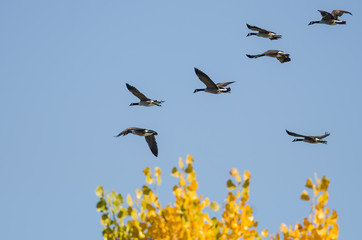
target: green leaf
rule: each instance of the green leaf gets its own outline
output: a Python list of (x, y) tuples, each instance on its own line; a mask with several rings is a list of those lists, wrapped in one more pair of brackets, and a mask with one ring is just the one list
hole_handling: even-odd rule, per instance
[(142, 191), (144, 195), (150, 195), (148, 194), (152, 191), (151, 190), (148, 186), (144, 185), (142, 187)]
[(103, 214), (101, 218), (101, 221), (102, 225), (107, 226), (105, 225), (109, 226), (111, 223), (111, 221), (109, 217), (109, 214), (105, 213), (107, 214)]
[(104, 198), (101, 198), (99, 202), (98, 202), (96, 206), (97, 210), (97, 211), (102, 212), (106, 212), (107, 210), (107, 204)]
[(307, 191), (303, 190), (302, 194), (301, 195), (301, 199), (306, 201), (310, 200), (310, 198)]
[(133, 206), (133, 202), (132, 198), (130, 194), (128, 194), (127, 197), (127, 203), (131, 208)]
[(234, 189), (236, 186), (230, 179), (227, 181), (227, 189), (230, 190)]
[(175, 166), (172, 170), (172, 176), (177, 177), (179, 176), (179, 173), (176, 167)]
[(119, 208), (123, 203), (123, 196), (121, 194), (117, 193), (115, 196), (115, 200), (113, 202), (114, 208), (115, 206), (115, 211), (117, 212)]
[(185, 172), (189, 174), (190, 173), (193, 171), (193, 167), (192, 164), (188, 164), (186, 170), (185, 168)]
[(98, 197), (103, 198), (104, 194), (103, 186), (98, 186), (95, 191), (95, 193)]
[(246, 179), (248, 180), (245, 180), (242, 187), (245, 188), (247, 188), (249, 186), (250, 182), (250, 178)]
[(119, 219), (124, 219), (122, 218), (126, 217), (127, 213), (127, 210), (123, 207), (122, 206), (117, 216)]

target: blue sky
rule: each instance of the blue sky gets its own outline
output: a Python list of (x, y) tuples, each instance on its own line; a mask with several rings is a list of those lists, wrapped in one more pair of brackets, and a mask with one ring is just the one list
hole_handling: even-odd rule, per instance
[[(356, 238), (360, 221), (362, 196), (361, 189), (361, 87), (361, 43), (362, 33), (359, 1), (228, 1), (182, 1), (174, 4), (169, 1), (84, 1), (5, 1), (0, 2), (0, 80), (1, 132), (0, 171), (2, 216), (0, 239), (97, 239), (101, 239), (100, 215), (95, 208), (97, 198), (94, 194), (95, 187), (100, 185), (123, 194), (132, 193), (145, 182), (141, 171), (146, 167), (160, 166), (163, 171), (163, 182), (158, 191), (163, 205), (174, 200), (171, 190), (176, 181), (170, 174), (171, 168), (177, 164), (178, 158), (193, 154), (201, 193), (220, 203), (227, 195), (226, 185), (229, 170), (234, 167), (251, 172), (251, 204), (261, 229), (268, 228), (271, 233), (278, 232), (281, 221), (293, 225), (309, 214), (309, 204), (298, 199), (307, 179), (316, 173), (320, 176), (325, 175), (331, 180), (329, 206), (339, 213), (340, 239)], [(204, 87), (193, 71), (195, 66), (210, 76), (215, 82), (236, 81), (231, 87), (231, 94), (214, 95), (201, 92), (193, 94), (193, 89)], [(131, 125), (158, 131), (159, 158), (154, 158), (144, 139), (133, 135), (117, 138), (112, 137)], [(317, 9), (329, 11), (340, 9), (351, 11), (354, 16), (344, 15), (341, 19), (348, 21), (345, 26), (307, 25), (309, 21), (321, 19)], [(130, 103), (137, 100), (125, 87), (126, 82), (136, 87), (148, 97), (166, 101), (161, 108), (129, 107)], [(304, 134), (319, 135), (329, 131), (328, 144), (291, 143), (293, 138), (285, 134), (285, 129)], [(291, 62), (282, 64), (271, 58), (249, 59), (244, 55), (261, 53), (270, 49), (279, 49), (291, 54)], [(273, 41), (256, 37), (247, 37), (246, 23), (268, 29), (284, 36), (281, 40)]]

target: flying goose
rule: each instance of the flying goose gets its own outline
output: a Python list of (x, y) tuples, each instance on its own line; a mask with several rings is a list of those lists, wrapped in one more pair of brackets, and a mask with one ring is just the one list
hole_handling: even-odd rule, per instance
[(127, 89), (134, 95), (141, 100), (140, 101), (139, 103), (131, 103), (130, 106), (138, 105), (143, 106), (155, 106), (153, 105), (161, 106), (161, 104), (165, 101), (162, 101), (152, 100), (148, 98), (137, 89), (133, 86), (132, 86), (127, 83), (126, 82)]
[(200, 70), (196, 68), (194, 68), (195, 72), (198, 77), (206, 86), (206, 88), (204, 89), (196, 89), (195, 88), (194, 93), (201, 91), (203, 91), (214, 94), (226, 93), (231, 91), (231, 88), (225, 88), (226, 86), (235, 82), (236, 81), (228, 82), (224, 82), (215, 84), (207, 75)]
[(116, 136), (114, 137), (124, 136), (130, 133), (140, 136), (144, 136), (152, 153), (157, 157), (158, 155), (158, 150), (157, 143), (155, 139), (155, 135), (159, 135), (155, 131), (141, 128), (133, 127), (129, 127), (131, 128), (128, 128), (123, 131)]
[(287, 134), (296, 137), (301, 137), (304, 139), (296, 138), (291, 142), (293, 142), (302, 141), (310, 143), (320, 143), (327, 144), (327, 141), (321, 140), (324, 138), (330, 135), (331, 134), (326, 132), (324, 135), (320, 136), (306, 136), (291, 132), (287, 130), (286, 129)]
[(271, 31), (266, 30), (255, 26), (252, 26), (248, 24), (246, 24), (249, 29), (251, 30), (258, 31), (258, 33), (248, 33), (247, 37), (250, 36), (254, 35), (265, 38), (269, 38), (271, 40), (276, 40), (282, 37), (282, 36), (275, 33)]
[(343, 15), (344, 13), (352, 15), (352, 13), (347, 11), (341, 10), (333, 10), (332, 13), (327, 12), (322, 10), (318, 10), (321, 14), (322, 15), (322, 19), (319, 21), (312, 21), (307, 25), (311, 25), (316, 23), (323, 24), (331, 25), (342, 24), (346, 24), (346, 21), (339, 20), (338, 17)]
[(280, 62), (281, 63), (292, 61), (291, 60), (288, 54), (282, 51), (276, 50), (269, 50), (261, 54), (255, 55), (250, 55), (246, 54), (247, 57), (252, 58), (258, 58), (263, 56), (267, 56), (277, 58)]

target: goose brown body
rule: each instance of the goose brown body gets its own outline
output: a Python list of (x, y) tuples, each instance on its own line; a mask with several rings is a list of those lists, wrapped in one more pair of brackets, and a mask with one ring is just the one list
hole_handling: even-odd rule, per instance
[(258, 31), (258, 33), (248, 33), (247, 37), (250, 36), (255, 35), (260, 37), (267, 38), (271, 40), (276, 40), (281, 38), (282, 36), (277, 34), (274, 32), (270, 31), (254, 26), (252, 26), (248, 24), (246, 24), (249, 29), (254, 31)]
[(347, 14), (352, 15), (352, 13), (348, 11), (340, 10), (334, 10), (330, 13), (322, 10), (318, 10), (322, 16), (322, 19), (319, 21), (311, 21), (308, 25), (316, 24), (317, 23), (322, 24), (333, 25), (342, 24), (346, 24), (346, 21), (339, 20), (338, 17), (342, 16), (343, 14)]
[(311, 143), (320, 143), (327, 144), (327, 141), (321, 140), (324, 139), (326, 137), (327, 137), (331, 134), (326, 132), (324, 135), (318, 136), (307, 136), (299, 134), (286, 130), (287, 134), (296, 137), (300, 137), (302, 138), (297, 138), (292, 141), (294, 142), (301, 141)]
[(277, 59), (281, 63), (287, 62), (291, 61), (290, 55), (282, 51), (278, 50), (269, 50), (261, 54), (254, 55), (246, 54), (247, 57), (252, 58), (258, 58), (264, 56), (272, 57)]
[(234, 83), (236, 81), (228, 82), (224, 82), (215, 84), (205, 73), (200, 70), (196, 68), (194, 68), (196, 74), (200, 80), (201, 81), (206, 85), (206, 88), (204, 89), (196, 89), (195, 88), (194, 93), (201, 91), (203, 91), (214, 94), (226, 93), (231, 91), (231, 88), (224, 88), (230, 84)]
[(161, 101), (153, 100), (148, 98), (143, 94), (136, 88), (135, 87), (130, 85), (127, 83), (126, 82), (126, 86), (129, 91), (135, 96), (140, 99), (140, 102), (138, 103), (131, 103), (130, 106), (140, 105), (141, 106), (161, 106), (161, 104), (165, 101)]
[(155, 137), (157, 135), (159, 135), (155, 131), (147, 129), (135, 127), (131, 127), (124, 130), (116, 136), (114, 137), (124, 136), (130, 133), (140, 136), (144, 136), (147, 143), (152, 153), (157, 157), (158, 155), (158, 150), (157, 143)]

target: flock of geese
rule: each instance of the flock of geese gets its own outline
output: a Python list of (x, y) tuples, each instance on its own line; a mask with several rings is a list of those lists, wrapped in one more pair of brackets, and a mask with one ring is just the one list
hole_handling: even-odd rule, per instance
[[(196, 74), (199, 80), (205, 84), (206, 88), (200, 89), (195, 89), (194, 93), (201, 91), (214, 94), (230, 93), (231, 89), (228, 85), (234, 83), (234, 81), (228, 82), (214, 83), (208, 75), (196, 68), (194, 68)], [(115, 137), (124, 136), (130, 133), (140, 136), (144, 136), (149, 147), (154, 156), (158, 157), (158, 149), (155, 137), (158, 133), (152, 130), (135, 127), (131, 127), (124, 130)], [(344, 10), (334, 10), (330, 13), (322, 10), (318, 10), (322, 16), (321, 21), (311, 21), (308, 25), (316, 24), (316, 23), (329, 25), (346, 24), (346, 21), (339, 20), (338, 18), (344, 14), (348, 14), (352, 15), (352, 13)], [(137, 88), (126, 83), (126, 86), (129, 91), (140, 100), (138, 103), (131, 103), (130, 106), (136, 106), (136, 105), (149, 107), (152, 106), (160, 106), (164, 101), (153, 100), (147, 97), (137, 89)], [(320, 136), (308, 136), (299, 134), (286, 130), (286, 133), (291, 136), (296, 137), (292, 142), (302, 141), (309, 143), (320, 143), (327, 144), (327, 141), (322, 140), (330, 135), (330, 132)], [(264, 56), (276, 58), (281, 63), (292, 61), (288, 54), (279, 50), (269, 50), (261, 54), (253, 55), (246, 54), (247, 57), (252, 58), (258, 58)], [(283, 37), (271, 31), (247, 24), (246, 24), (249, 29), (256, 32), (248, 33), (247, 37), (254, 35), (260, 37), (267, 38), (271, 40), (277, 40)]]

